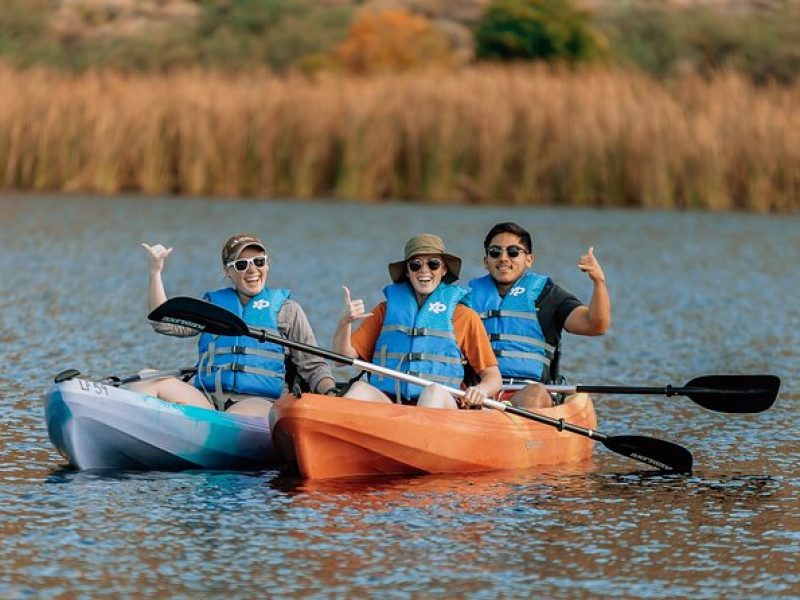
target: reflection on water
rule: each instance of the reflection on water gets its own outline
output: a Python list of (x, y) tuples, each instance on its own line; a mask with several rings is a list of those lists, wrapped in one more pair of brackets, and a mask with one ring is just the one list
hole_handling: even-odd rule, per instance
[[(194, 201), (0, 198), (0, 277), (0, 335), (6, 367), (0, 378), (0, 530), (3, 540), (0, 597), (99, 596), (107, 590), (126, 596), (290, 595), (403, 597), (426, 594), (487, 597), (800, 597), (800, 473), (796, 453), (800, 441), (799, 388), (795, 370), (800, 352), (800, 308), (793, 302), (800, 244), (796, 217), (539, 210)], [(683, 397), (597, 396), (599, 426), (604, 433), (652, 435), (688, 446), (695, 455), (696, 472), (690, 477), (657, 474), (600, 446), (590, 462), (539, 471), (307, 482), (273, 472), (98, 473), (69, 471), (47, 440), (40, 397), (54, 374), (70, 366), (99, 377), (130, 374), (145, 365), (169, 368), (192, 363), (192, 343), (155, 336), (145, 322), (146, 260), (136, 245), (144, 240), (165, 242), (176, 247), (165, 275), (168, 293), (194, 295), (221, 284), (215, 261), (220, 243), (234, 230), (255, 230), (266, 237), (275, 258), (271, 274), (274, 285), (291, 285), (325, 345), (331, 337), (343, 283), (373, 303), (386, 280), (385, 263), (396, 259), (407, 236), (424, 230), (441, 232), (449, 248), (465, 258), (465, 278), (480, 274), (480, 241), (487, 226), (509, 218), (537, 228), (537, 265), (583, 297), (590, 287), (574, 266), (585, 246), (593, 244), (609, 278), (615, 314), (612, 332), (600, 339), (565, 338), (565, 368), (574, 383), (680, 385), (701, 373), (774, 372), (784, 380), (781, 395), (774, 408), (760, 415), (728, 415), (706, 411)]]

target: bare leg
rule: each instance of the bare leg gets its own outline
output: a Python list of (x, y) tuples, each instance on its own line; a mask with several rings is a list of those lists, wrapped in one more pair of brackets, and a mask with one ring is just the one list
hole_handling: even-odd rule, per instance
[(391, 401), (385, 394), (375, 387), (368, 383), (363, 381), (356, 381), (344, 394), (345, 398), (386, 403), (391, 403)]
[(242, 415), (257, 416), (268, 418), (270, 412), (274, 403), (266, 398), (256, 397), (251, 397), (240, 400), (231, 406), (225, 413)]
[(457, 409), (458, 405), (453, 397), (441, 386), (437, 384), (433, 384), (426, 387), (419, 396), (417, 406), (422, 406), (431, 408), (448, 409)]
[(202, 392), (193, 386), (176, 378), (169, 377), (167, 378), (157, 379), (133, 383), (126, 386), (130, 390), (149, 395), (155, 396), (163, 400), (183, 405), (192, 406), (213, 410), (214, 408)]
[(522, 408), (530, 409), (552, 407), (554, 402), (543, 384), (533, 383), (515, 392), (510, 400), (513, 405)]

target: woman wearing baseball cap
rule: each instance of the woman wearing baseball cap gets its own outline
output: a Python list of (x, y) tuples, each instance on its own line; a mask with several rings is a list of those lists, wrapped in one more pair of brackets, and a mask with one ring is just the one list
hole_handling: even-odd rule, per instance
[[(389, 264), (388, 269), (392, 283), (384, 288), (385, 299), (369, 313), (365, 312), (363, 299), (352, 300), (348, 288), (344, 287), (345, 307), (334, 334), (333, 345), (337, 352), (398, 371), (418, 376), (436, 383), (424, 388), (385, 376), (371, 374), (369, 383), (357, 380), (344, 395), (351, 398), (442, 408), (479, 407), (487, 396), (493, 396), (500, 390), (502, 383), (497, 363), (488, 337), (478, 314), (464, 304), (467, 290), (452, 283), (458, 280), (462, 259), (446, 252), (442, 239), (432, 234), (421, 234), (407, 241), (403, 259)], [(464, 387), (465, 364), (477, 375), (478, 385), (466, 387), (466, 397), (456, 400), (441, 386)], [(351, 324), (358, 319), (364, 319), (357, 331), (351, 333)]]
[[(174, 402), (235, 413), (267, 416), (274, 400), (281, 396), (286, 386), (286, 352), (283, 346), (270, 342), (261, 342), (247, 336), (233, 337), (201, 333), (198, 343), (199, 358), (192, 386), (172, 377), (135, 384), (131, 388)], [(250, 326), (264, 328), (285, 338), (314, 346), (317, 342), (303, 309), (291, 298), (289, 290), (266, 287), (269, 271), (269, 257), (265, 245), (255, 235), (243, 233), (230, 237), (223, 246), (221, 256), (225, 277), (231, 281), (228, 287), (206, 293), (203, 298), (238, 315)], [(324, 359), (291, 349), (288, 356), (294, 368), (313, 391), (324, 394), (336, 391), (330, 368)], [(164, 264), (172, 249), (159, 244), (152, 246), (142, 243), (149, 258), (148, 304), (151, 311), (167, 300), (162, 279)], [(184, 337), (198, 335), (198, 330), (165, 323), (150, 323), (156, 331), (163, 334)]]

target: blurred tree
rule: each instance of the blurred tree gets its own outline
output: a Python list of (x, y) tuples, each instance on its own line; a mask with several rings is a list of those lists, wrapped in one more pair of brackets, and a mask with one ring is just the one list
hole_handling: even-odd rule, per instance
[(47, 0), (2, 0), (2, 7), (0, 7), (0, 55), (5, 55), (18, 62), (25, 62), (24, 55), (35, 51), (33, 46), (41, 47), (47, 37)]
[(588, 13), (575, 8), (569, 0), (493, 0), (475, 31), (476, 54), (479, 59), (498, 60), (526, 60), (541, 59), (551, 61), (563, 60), (574, 62), (592, 59), (601, 54), (602, 43), (597, 33), (592, 30)]
[(447, 39), (433, 27), (429, 21), (423, 17), (413, 14), (404, 9), (391, 9), (382, 11), (364, 11), (352, 24), (347, 39), (333, 51), (334, 60), (348, 71), (365, 75), (386, 72), (397, 72), (433, 66), (451, 67), (452, 60)]

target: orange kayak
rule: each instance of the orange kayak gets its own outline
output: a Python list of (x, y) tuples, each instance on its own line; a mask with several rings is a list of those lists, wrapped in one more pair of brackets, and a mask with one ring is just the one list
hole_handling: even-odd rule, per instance
[[(296, 463), (301, 476), (310, 479), (386, 474), (461, 473), (526, 468), (585, 460), (591, 456), (594, 442), (589, 438), (521, 417), (493, 410), (449, 410), (368, 402), (313, 394), (304, 394), (299, 398), (287, 394), (274, 405), (271, 416), (273, 445), (284, 458)], [(535, 411), (541, 414), (590, 429), (596, 429), (596, 416), (592, 402), (588, 394), (575, 394), (562, 405)]]

